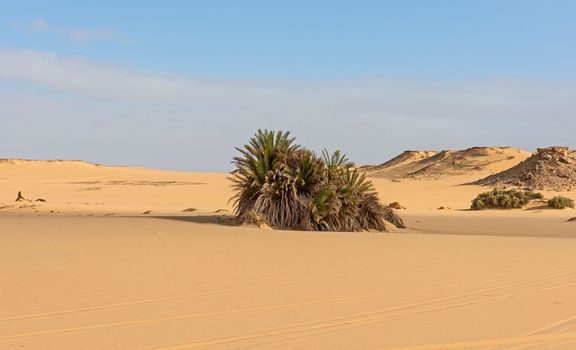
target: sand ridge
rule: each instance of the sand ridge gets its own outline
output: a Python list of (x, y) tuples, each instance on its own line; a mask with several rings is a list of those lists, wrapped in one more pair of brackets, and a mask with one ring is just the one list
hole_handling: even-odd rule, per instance
[(440, 152), (436, 151), (427, 151), (409, 150), (405, 151), (382, 164), (373, 166), (367, 166), (363, 168), (366, 170), (370, 170), (371, 172), (375, 172), (379, 170), (388, 169), (406, 165), (424, 159), (430, 158), (430, 157)]
[(437, 179), (449, 176), (472, 175), (490, 174), (507, 169), (519, 163), (530, 156), (530, 152), (510, 147), (473, 147), (465, 150), (454, 151), (446, 150), (438, 152), (434, 151), (406, 151), (387, 162), (367, 169), (368, 176), (392, 179)]

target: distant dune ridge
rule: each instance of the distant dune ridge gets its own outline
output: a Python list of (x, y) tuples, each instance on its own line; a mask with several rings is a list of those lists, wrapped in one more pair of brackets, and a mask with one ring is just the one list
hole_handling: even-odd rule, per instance
[(449, 176), (480, 174), (490, 174), (502, 171), (516, 165), (530, 156), (530, 152), (510, 147), (474, 147), (463, 150), (455, 151), (449, 150), (439, 151), (406, 151), (386, 162), (366, 169), (369, 176), (393, 179), (442, 178)]
[(382, 164), (362, 167), (365, 170), (369, 171), (369, 174), (375, 174), (388, 173), (388, 171), (392, 169), (401, 170), (404, 172), (410, 171), (407, 169), (409, 164), (413, 164), (425, 159), (429, 158), (434, 155), (438, 153), (438, 151), (427, 151), (411, 150), (407, 150)]
[(43, 164), (41, 163), (50, 164), (69, 164), (89, 166), (103, 166), (102, 164), (94, 163), (82, 160), (63, 160), (59, 159), (43, 160), (21, 159), (17, 158), (0, 158), (0, 164), (22, 165), (25, 164)]
[(576, 151), (566, 147), (552, 146), (554, 147), (540, 148), (531, 156), (519, 164), (511, 168), (479, 180), (474, 184), (493, 186), (503, 185), (516, 186), (530, 189), (560, 191), (570, 191), (576, 189)]
[(374, 171), (391, 168), (419, 161), (430, 157), (438, 153), (438, 151), (426, 151), (410, 150), (406, 150), (397, 156), (393, 158), (386, 162), (376, 166), (371, 167), (371, 170)]

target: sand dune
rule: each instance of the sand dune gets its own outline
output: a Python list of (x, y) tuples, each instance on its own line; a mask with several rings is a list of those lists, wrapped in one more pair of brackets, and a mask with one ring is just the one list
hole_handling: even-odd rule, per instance
[(165, 171), (134, 167), (111, 167), (76, 161), (19, 161), (0, 163), (0, 190), (3, 195), (0, 199), (0, 208), (3, 204), (17, 207), (32, 205), (29, 203), (17, 204), (13, 202), (18, 191), (22, 191), (26, 198), (33, 199), (41, 198), (46, 199), (47, 203), (31, 203), (39, 213), (61, 212), (81, 215), (109, 213), (122, 214), (137, 214), (149, 209), (161, 213), (174, 213), (190, 207), (196, 207), (205, 211), (214, 211), (220, 209), (231, 209), (227, 202), (230, 195), (227, 178), (227, 174), (195, 173), (188, 173)]
[[(524, 210), (471, 212), (467, 210), (471, 199), (485, 187), (468, 185), (477, 175), (464, 175), (396, 182), (383, 178), (372, 178), (384, 202), (398, 201), (408, 209), (400, 211), (410, 229), (391, 234), (288, 232), (231, 226), (227, 174), (186, 173), (126, 167), (110, 167), (79, 162), (0, 162), (0, 274), (3, 278), (0, 294), (0, 349), (145, 349), (380, 349), (384, 350), (481, 349), (576, 349), (576, 222), (567, 221), (576, 216), (576, 210), (549, 210), (536, 204)], [(13, 202), (19, 190), (30, 200), (42, 198), (47, 202)], [(561, 193), (576, 200), (576, 192)]]
[(368, 168), (367, 171), (370, 176), (392, 179), (420, 179), (424, 178), (437, 179), (450, 176), (473, 175), (491, 174), (511, 168), (530, 156), (529, 152), (509, 147), (474, 147), (465, 150), (457, 151), (451, 151), (447, 150), (439, 152), (433, 151), (406, 151), (387, 162), (380, 165)]
[[(365, 167), (365, 170), (375, 173), (379, 171), (391, 169), (398, 168), (402, 169), (406, 167), (410, 164), (416, 163), (424, 159), (428, 159), (433, 156), (439, 153), (438, 151), (419, 151), (407, 150), (396, 156), (386, 162), (379, 165)], [(407, 175), (411, 171), (406, 170), (404, 171)]]

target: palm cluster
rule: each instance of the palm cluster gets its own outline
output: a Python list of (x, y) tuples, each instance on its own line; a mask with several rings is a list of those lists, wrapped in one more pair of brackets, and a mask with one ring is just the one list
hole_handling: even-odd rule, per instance
[(397, 226), (404, 227), (402, 221), (391, 209), (381, 204), (371, 182), (365, 179), (365, 175), (356, 169), (346, 156), (337, 151), (331, 154), (324, 150), (321, 156), (296, 144), (288, 132), (259, 130), (246, 146), (236, 149), (242, 154), (232, 160), (236, 167), (232, 174), (233, 187), (236, 193), (233, 198), (236, 215), (241, 222), (253, 220), (255, 215), (274, 228), (313, 231), (362, 231), (369, 230), (386, 231), (386, 221), (391, 221)]

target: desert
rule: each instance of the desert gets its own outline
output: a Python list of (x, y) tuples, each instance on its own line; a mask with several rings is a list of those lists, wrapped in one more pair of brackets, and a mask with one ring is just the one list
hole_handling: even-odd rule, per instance
[[(363, 232), (304, 232), (235, 225), (230, 174), (163, 171), (136, 167), (113, 167), (80, 161), (0, 160), (0, 241), (0, 270), (4, 280), (0, 302), (0, 348), (61, 349), (354, 349), (572, 349), (576, 343), (576, 258), (576, 225), (568, 220), (576, 215), (575, 209), (553, 210), (535, 202), (524, 209), (469, 211), (471, 199), (488, 188), (471, 183), (512, 167), (528, 158), (529, 153), (503, 148), (486, 148), (479, 152), (456, 152), (463, 168), (441, 158), (432, 166), (434, 176), (406, 176), (406, 165), (413, 166), (413, 156), (392, 165), (401, 168), (394, 179), (369, 175), (383, 202), (398, 201), (405, 209), (398, 210), (408, 227), (387, 233)], [(517, 154), (521, 158), (502, 157), (502, 151)], [(576, 199), (574, 192), (563, 191), (563, 195)], [(19, 190), (26, 201), (15, 201)], [(547, 198), (560, 192), (542, 191)]]
[(161, 1), (113, 0), (0, 1), (0, 350), (576, 350), (576, 0), (446, 0), (424, 1), (374, 0), (165, 0)]

